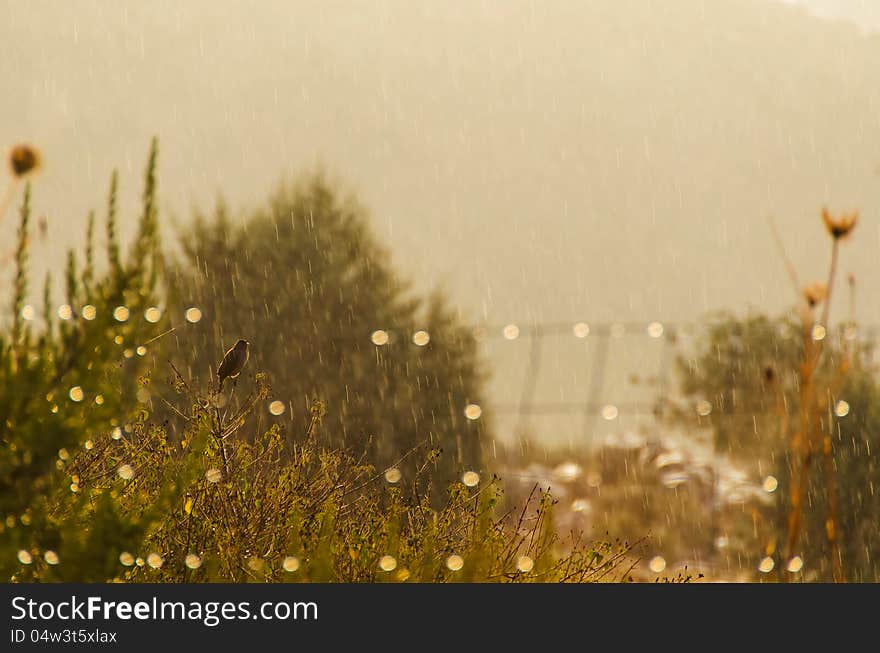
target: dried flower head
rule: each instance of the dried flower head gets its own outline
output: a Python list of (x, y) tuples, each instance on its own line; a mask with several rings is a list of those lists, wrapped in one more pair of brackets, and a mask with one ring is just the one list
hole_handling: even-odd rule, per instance
[(825, 283), (819, 282), (813, 282), (804, 287), (803, 294), (805, 300), (810, 308), (814, 307), (825, 299), (827, 295), (827, 287)]
[(858, 211), (842, 214), (838, 218), (832, 217), (827, 208), (823, 208), (822, 214), (822, 218), (828, 232), (834, 239), (840, 239), (849, 235), (856, 225), (858, 218)]
[(40, 166), (41, 158), (39, 151), (35, 148), (26, 144), (20, 144), (13, 147), (9, 152), (8, 158), (10, 167), (13, 175), (19, 178), (23, 177), (37, 170)]

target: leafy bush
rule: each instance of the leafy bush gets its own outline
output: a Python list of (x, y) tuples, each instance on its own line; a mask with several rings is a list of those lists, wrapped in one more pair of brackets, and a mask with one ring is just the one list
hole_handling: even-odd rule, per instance
[[(238, 582), (297, 581), (369, 582), (380, 581), (559, 581), (578, 582), (623, 577), (629, 550), (606, 542), (592, 546), (580, 541), (569, 542), (561, 556), (551, 524), (551, 497), (545, 493), (531, 498), (518, 515), (493, 516), (501, 491), (496, 478), (472, 489), (459, 482), (450, 487), (446, 505), (435, 511), (414, 477), (409, 483), (389, 483), (386, 476), (344, 450), (323, 450), (315, 441), (316, 428), (325, 414), (321, 403), (312, 406), (312, 424), (304, 435), (291, 441), (276, 424), (256, 438), (246, 440), (236, 437), (248, 414), (270, 394), (262, 374), (257, 376), (255, 389), (245, 398), (243, 409), (232, 414), (193, 392), (183, 377), (176, 377), (181, 406), (174, 406), (190, 426), (179, 442), (170, 441), (163, 427), (139, 421), (122, 437), (104, 436), (64, 466), (80, 488), (73, 499), (62, 491), (49, 506), (53, 520), (72, 525), (94, 549), (92, 565), (47, 565), (43, 559), (21, 567), (18, 580), (83, 579), (79, 571), (91, 567), (98, 575), (84, 579), (159, 582), (229, 581)], [(434, 451), (418, 449), (408, 453), (420, 461), (419, 469), (427, 474)]]

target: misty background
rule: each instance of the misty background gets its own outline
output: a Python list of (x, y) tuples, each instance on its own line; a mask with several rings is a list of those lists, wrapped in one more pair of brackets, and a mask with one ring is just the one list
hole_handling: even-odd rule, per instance
[[(829, 252), (819, 224), (819, 209), (863, 211), (857, 237), (845, 245), (843, 273), (853, 272), (859, 281), (859, 320), (880, 323), (877, 207), (880, 203), (880, 7), (866, 1), (684, 0), (668, 3), (628, 0), (538, 3), (280, 2), (0, 2), (1, 143), (33, 142), (47, 159), (33, 195), (36, 215), (47, 217), (51, 239), (33, 246), (35, 280), (47, 266), (59, 269), (66, 247), (82, 243), (88, 209), (102, 211), (111, 169), (120, 168), (124, 240), (132, 230), (150, 136), (160, 138), (159, 188), (166, 243), (197, 206), (208, 210), (221, 193), (236, 210), (260, 205), (280, 180), (321, 165), (370, 207), (375, 229), (416, 289), (444, 288), (468, 320), (492, 327), (484, 348), (494, 375), (488, 397), (499, 406), (518, 401), (529, 351), (527, 332), (534, 323), (688, 323), (715, 309), (782, 311), (794, 301), (766, 220), (773, 214), (804, 282), (823, 274)], [(595, 338), (546, 337), (541, 376), (532, 395), (535, 402), (576, 403), (587, 398)], [(614, 342), (603, 402), (625, 404), (633, 393), (628, 376), (655, 374), (662, 361), (661, 341), (637, 335)], [(579, 444), (597, 435), (575, 411), (531, 417), (528, 425), (544, 442)], [(509, 438), (517, 424), (513, 415), (487, 407), (501, 438)], [(8, 216), (0, 225), (0, 243), (12, 244), (16, 223)], [(630, 429), (637, 417), (623, 412), (603, 429)], [(523, 336), (511, 342), (497, 336), (506, 323), (519, 324)], [(844, 306), (841, 295), (833, 308), (839, 318)]]

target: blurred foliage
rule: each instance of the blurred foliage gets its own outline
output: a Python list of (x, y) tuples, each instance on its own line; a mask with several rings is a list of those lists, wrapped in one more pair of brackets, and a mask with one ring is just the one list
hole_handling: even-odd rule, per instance
[[(463, 415), (466, 405), (481, 402), (484, 373), (470, 329), (456, 316), (439, 293), (423, 299), (414, 296), (393, 271), (388, 256), (369, 231), (366, 211), (352, 199), (343, 199), (321, 174), (315, 174), (295, 185), (281, 188), (265, 207), (241, 219), (231, 219), (222, 203), (211, 220), (201, 216), (182, 240), (185, 257), (175, 270), (170, 301), (180, 315), (189, 306), (197, 306), (205, 317), (200, 323), (178, 334), (181, 367), (206, 387), (222, 352), (240, 337), (250, 341), (251, 361), (239, 384), (254, 370), (267, 371), (274, 391), (273, 398), (283, 401), (294, 429), (305, 429), (313, 396), (319, 397), (329, 408), (320, 436), (326, 446), (366, 449), (369, 462), (381, 470), (395, 464), (401, 453), (422, 442), (444, 450), (435, 462), (435, 499), (443, 501), (442, 489), (468, 469), (485, 473), (481, 443), (486, 441), (486, 419), (471, 421)], [(425, 329), (431, 340), (420, 347), (412, 341), (415, 332)], [(380, 330), (388, 333), (388, 344), (374, 345), (371, 334)], [(408, 463), (404, 473), (414, 472)]]
[[(41, 546), (58, 547), (63, 539), (66, 553), (73, 559), (102, 548), (99, 531), (80, 532), (73, 523), (55, 521), (50, 507), (54, 493), (67, 493), (70, 501), (87, 503), (79, 497), (76, 482), (58, 472), (66, 460), (117, 428), (122, 429), (143, 410), (140, 405), (148, 390), (144, 375), (148, 363), (144, 344), (159, 333), (163, 325), (143, 320), (144, 311), (155, 304), (157, 280), (161, 266), (154, 204), (156, 148), (154, 141), (148, 165), (139, 229), (129, 255), (122, 261), (116, 236), (116, 175), (111, 182), (107, 213), (108, 259), (105, 264), (95, 260), (94, 216), (90, 216), (83, 262), (70, 251), (59, 309), (48, 277), (44, 285), (42, 311), (27, 303), (30, 297), (27, 267), (30, 236), (30, 186), (24, 189), (15, 259), (14, 281), (7, 327), (0, 329), (0, 563), (0, 571), (7, 579), (16, 565), (17, 550), (30, 548), (35, 533), (41, 533)], [(107, 529), (112, 518), (98, 507), (88, 507)]]
[[(757, 517), (764, 542), (750, 542), (752, 550), (741, 553), (750, 557), (778, 553), (785, 538), (792, 464), (788, 441), (797, 425), (799, 369), (803, 357), (802, 326), (789, 316), (774, 318), (755, 314), (741, 318), (726, 313), (713, 316), (703, 339), (691, 355), (678, 361), (683, 399), (673, 412), (673, 420), (689, 427), (708, 429), (717, 452), (723, 453), (756, 473), (775, 475), (779, 481), (774, 512)], [(831, 433), (837, 490), (838, 538), (845, 579), (860, 581), (880, 579), (880, 467), (874, 454), (880, 446), (880, 393), (872, 348), (856, 340), (854, 324), (847, 324), (825, 336), (823, 356), (816, 372), (816, 408), (821, 433)], [(830, 580), (826, 526), (827, 476), (816, 452), (807, 487), (805, 523), (801, 545), (804, 562), (818, 572), (818, 579)], [(839, 417), (834, 410), (841, 399), (848, 404), (848, 412)], [(698, 415), (700, 401), (710, 402), (711, 414)]]

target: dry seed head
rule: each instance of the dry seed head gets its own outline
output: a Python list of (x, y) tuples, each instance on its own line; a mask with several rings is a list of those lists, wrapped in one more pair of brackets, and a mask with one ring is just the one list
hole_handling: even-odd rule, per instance
[(805, 300), (810, 308), (812, 308), (823, 301), (827, 296), (827, 287), (825, 283), (820, 282), (813, 282), (804, 287), (803, 294)]
[(11, 171), (14, 176), (18, 178), (22, 178), (39, 169), (41, 161), (41, 156), (38, 149), (26, 144), (18, 144), (10, 149), (8, 156), (8, 160)]
[(835, 240), (844, 238), (850, 234), (856, 225), (858, 218), (858, 211), (854, 211), (842, 214), (836, 218), (831, 215), (827, 209), (823, 207), (822, 214), (823, 221), (828, 232)]

